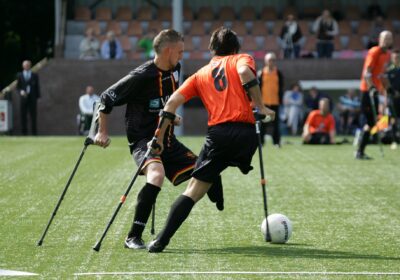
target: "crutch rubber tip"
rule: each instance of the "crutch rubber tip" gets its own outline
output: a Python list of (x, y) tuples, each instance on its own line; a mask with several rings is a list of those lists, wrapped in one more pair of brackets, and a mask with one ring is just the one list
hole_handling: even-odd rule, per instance
[(37, 246), (41, 246), (43, 244), (43, 240), (39, 240), (37, 243)]
[(93, 248), (94, 251), (99, 252), (100, 250), (101, 244), (99, 243), (97, 243)]

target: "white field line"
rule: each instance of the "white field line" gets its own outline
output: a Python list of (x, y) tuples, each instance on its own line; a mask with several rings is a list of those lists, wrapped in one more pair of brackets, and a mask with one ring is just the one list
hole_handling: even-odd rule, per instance
[(6, 270), (0, 269), (0, 277), (5, 276), (34, 276), (39, 274), (37, 274), (28, 272), (16, 271), (10, 270)]
[(78, 273), (74, 273), (75, 276), (112, 275), (345, 275), (352, 276), (350, 275), (358, 276), (356, 275), (375, 276), (400, 276), (400, 272), (322, 272), (300, 271), (279, 272), (259, 271), (171, 271), (151, 272), (147, 272), (143, 271), (141, 272), (94, 272)]

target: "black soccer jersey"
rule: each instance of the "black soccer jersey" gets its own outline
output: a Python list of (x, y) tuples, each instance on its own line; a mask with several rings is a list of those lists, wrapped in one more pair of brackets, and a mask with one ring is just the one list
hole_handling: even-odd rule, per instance
[[(131, 145), (143, 138), (149, 138), (153, 136), (158, 124), (159, 111), (163, 108), (169, 98), (178, 86), (180, 71), (180, 63), (173, 70), (167, 71), (163, 71), (158, 68), (153, 61), (148, 61), (132, 71), (126, 76), (110, 87), (101, 94), (101, 100), (102, 106), (100, 110), (106, 114), (110, 113), (114, 106), (126, 105), (125, 123), (128, 140)], [(172, 135), (172, 131), (168, 134)]]

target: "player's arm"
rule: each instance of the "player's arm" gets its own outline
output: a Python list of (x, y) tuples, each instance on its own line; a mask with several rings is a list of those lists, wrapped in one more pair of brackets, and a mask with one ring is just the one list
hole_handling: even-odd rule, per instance
[(156, 141), (156, 145), (152, 147), (154, 153), (162, 153), (163, 149), (163, 145), (165, 132), (169, 125), (173, 124), (177, 122), (177, 115), (175, 114), (178, 107), (185, 103), (185, 97), (178, 92), (174, 92), (167, 102), (164, 108), (160, 113), (160, 120), (157, 129), (155, 133)]
[(239, 66), (237, 70), (241, 81), (246, 91), (249, 95), (253, 102), (255, 107), (259, 108), (259, 113), (263, 115), (268, 116), (273, 120), (274, 120), (275, 116), (275, 112), (268, 108), (264, 106), (263, 102), (262, 101), (260, 88), (258, 82), (258, 81), (252, 70), (248, 66), (244, 65), (240, 66)]
[(99, 113), (98, 124), (98, 131), (95, 137), (94, 143), (104, 148), (105, 148), (110, 145), (110, 141), (108, 133), (108, 115), (100, 111)]
[(137, 77), (134, 73), (130, 73), (116, 83), (114, 84), (101, 94), (100, 99), (101, 105), (99, 111), (98, 127), (98, 131), (95, 137), (95, 144), (105, 148), (110, 144), (110, 141), (108, 133), (108, 114), (110, 114), (114, 106), (119, 106), (127, 103), (132, 96), (135, 92), (135, 88), (137, 84)]
[(371, 67), (367, 67), (367, 68), (363, 76), (363, 77), (366, 82), (369, 89), (370, 89), (375, 86), (374, 85), (372, 79), (372, 69)]

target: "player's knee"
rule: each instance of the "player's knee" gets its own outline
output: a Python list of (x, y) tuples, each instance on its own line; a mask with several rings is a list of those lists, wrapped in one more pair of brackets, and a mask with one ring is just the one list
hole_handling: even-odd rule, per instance
[(201, 181), (194, 178), (193, 177), (190, 181), (188, 186), (183, 194), (184, 195), (190, 197), (195, 202), (199, 201), (207, 192), (211, 186), (211, 183)]
[(147, 182), (148, 182), (156, 186), (157, 186), (161, 187), (163, 183), (165, 176), (165, 172), (161, 165), (159, 166), (155, 166), (148, 168), (147, 173)]

